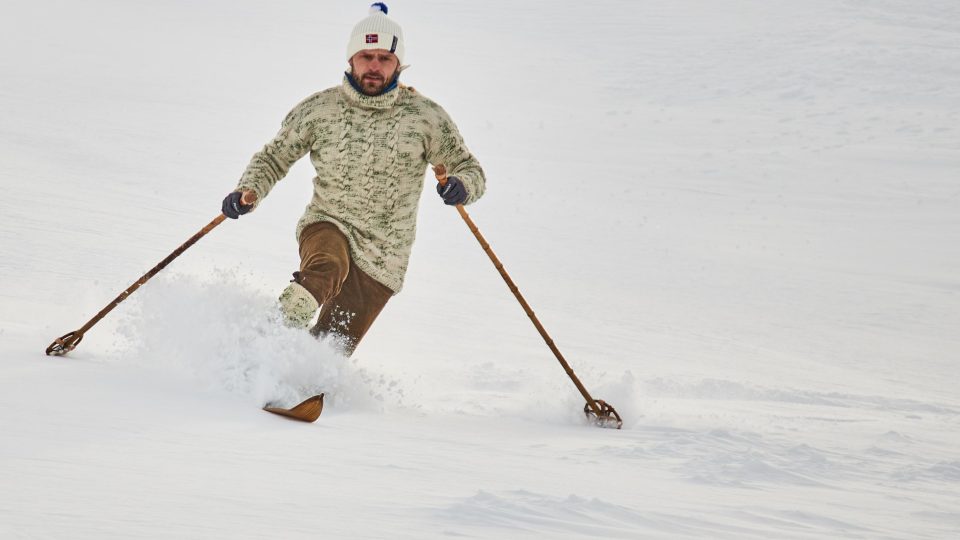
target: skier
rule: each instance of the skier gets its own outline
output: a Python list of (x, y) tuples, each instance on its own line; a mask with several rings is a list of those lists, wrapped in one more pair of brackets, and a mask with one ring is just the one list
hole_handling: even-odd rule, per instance
[(233, 220), (255, 209), (295, 162), (308, 153), (316, 172), (313, 196), (296, 228), (301, 263), (279, 300), (285, 324), (306, 329), (319, 308), (319, 319), (310, 332), (318, 336), (334, 335), (347, 356), (352, 353), (390, 297), (401, 290), (415, 233), (418, 204), (428, 164), (445, 165), (449, 175), (447, 184), (436, 189), (447, 205), (470, 204), (483, 196), (486, 178), (478, 162), (465, 145), (454, 123), (439, 105), (398, 81), (404, 66), (404, 42), (401, 27), (387, 15), (387, 5), (375, 3), (369, 15), (354, 26), (345, 52), (349, 66), (340, 85), (314, 94), (295, 106), (283, 121), (279, 134), (252, 158), (235, 189), (223, 199), (222, 213)]

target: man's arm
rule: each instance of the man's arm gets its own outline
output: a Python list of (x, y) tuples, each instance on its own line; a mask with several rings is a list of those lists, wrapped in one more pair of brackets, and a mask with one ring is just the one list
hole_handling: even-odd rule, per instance
[(456, 126), (444, 110), (440, 107), (434, 104), (437, 115), (437, 120), (434, 131), (429, 138), (429, 143), (426, 155), (428, 162), (435, 165), (445, 165), (448, 176), (457, 178), (462, 182), (468, 193), (468, 198), (464, 204), (470, 204), (481, 198), (485, 191), (485, 175), (478, 161), (470, 152), (466, 146)]
[(287, 115), (278, 134), (258, 152), (252, 158), (234, 191), (242, 194), (240, 203), (246, 206), (255, 207), (287, 173), (292, 165), (308, 152), (313, 142), (309, 139), (311, 131), (304, 126), (302, 121), (303, 115), (300, 105)]

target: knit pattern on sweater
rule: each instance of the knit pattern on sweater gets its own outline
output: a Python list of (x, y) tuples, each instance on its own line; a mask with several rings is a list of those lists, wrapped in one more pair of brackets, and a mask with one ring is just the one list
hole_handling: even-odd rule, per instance
[(478, 200), (485, 192), (485, 176), (478, 162), (466, 147), (456, 126), (439, 105), (403, 84), (381, 96), (368, 96), (357, 92), (345, 78), (342, 84), (312, 95), (296, 106), (286, 117), (277, 136), (253, 156), (236, 189), (255, 191), (259, 205), (277, 182), (283, 178), (294, 163), (308, 153), (316, 171), (313, 196), (297, 226), (297, 239), (306, 225), (327, 220), (338, 226), (348, 239), (355, 264), (366, 273), (396, 293), (401, 290), (415, 236), (418, 205), (428, 164), (444, 164), (450, 175), (459, 177), (469, 191), (467, 205)]

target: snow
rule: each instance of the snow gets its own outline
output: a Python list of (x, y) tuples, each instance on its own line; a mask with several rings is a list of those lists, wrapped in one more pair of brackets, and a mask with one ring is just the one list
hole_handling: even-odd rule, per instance
[[(788, 2), (679, 0), (674, 2), (389, 2), (408, 39), (406, 81), (447, 108), (489, 174), (488, 194), (468, 211), (590, 392), (616, 406), (626, 421), (621, 432), (584, 425), (581, 399), (459, 217), (426, 187), (405, 291), (393, 298), (353, 358), (274, 322), (273, 301), (298, 263), (293, 229), (310, 192), (310, 163), (301, 161), (255, 213), (215, 229), (96, 326), (67, 358), (47, 358), (42, 351), (54, 338), (76, 328), (211, 219), (253, 153), (274, 134), (285, 112), (306, 95), (339, 82), (347, 33), (369, 6), (356, 2), (66, 2), (7, 0), (0, 9), (0, 249), (0, 538), (951, 538), (960, 533), (960, 301), (960, 5), (953, 1), (859, 0)], [(257, 410), (269, 399), (291, 403), (316, 391), (327, 392), (327, 408), (315, 425), (291, 422)]]

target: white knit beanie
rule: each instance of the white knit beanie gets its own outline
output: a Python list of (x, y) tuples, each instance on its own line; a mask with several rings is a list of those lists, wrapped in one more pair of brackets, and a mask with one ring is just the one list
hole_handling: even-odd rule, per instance
[(388, 7), (383, 3), (378, 2), (371, 5), (370, 15), (359, 22), (353, 28), (347, 48), (347, 58), (348, 62), (358, 51), (369, 49), (382, 49), (387, 50), (395, 54), (402, 66), (404, 57), (404, 44), (402, 30), (398, 24), (387, 16)]

